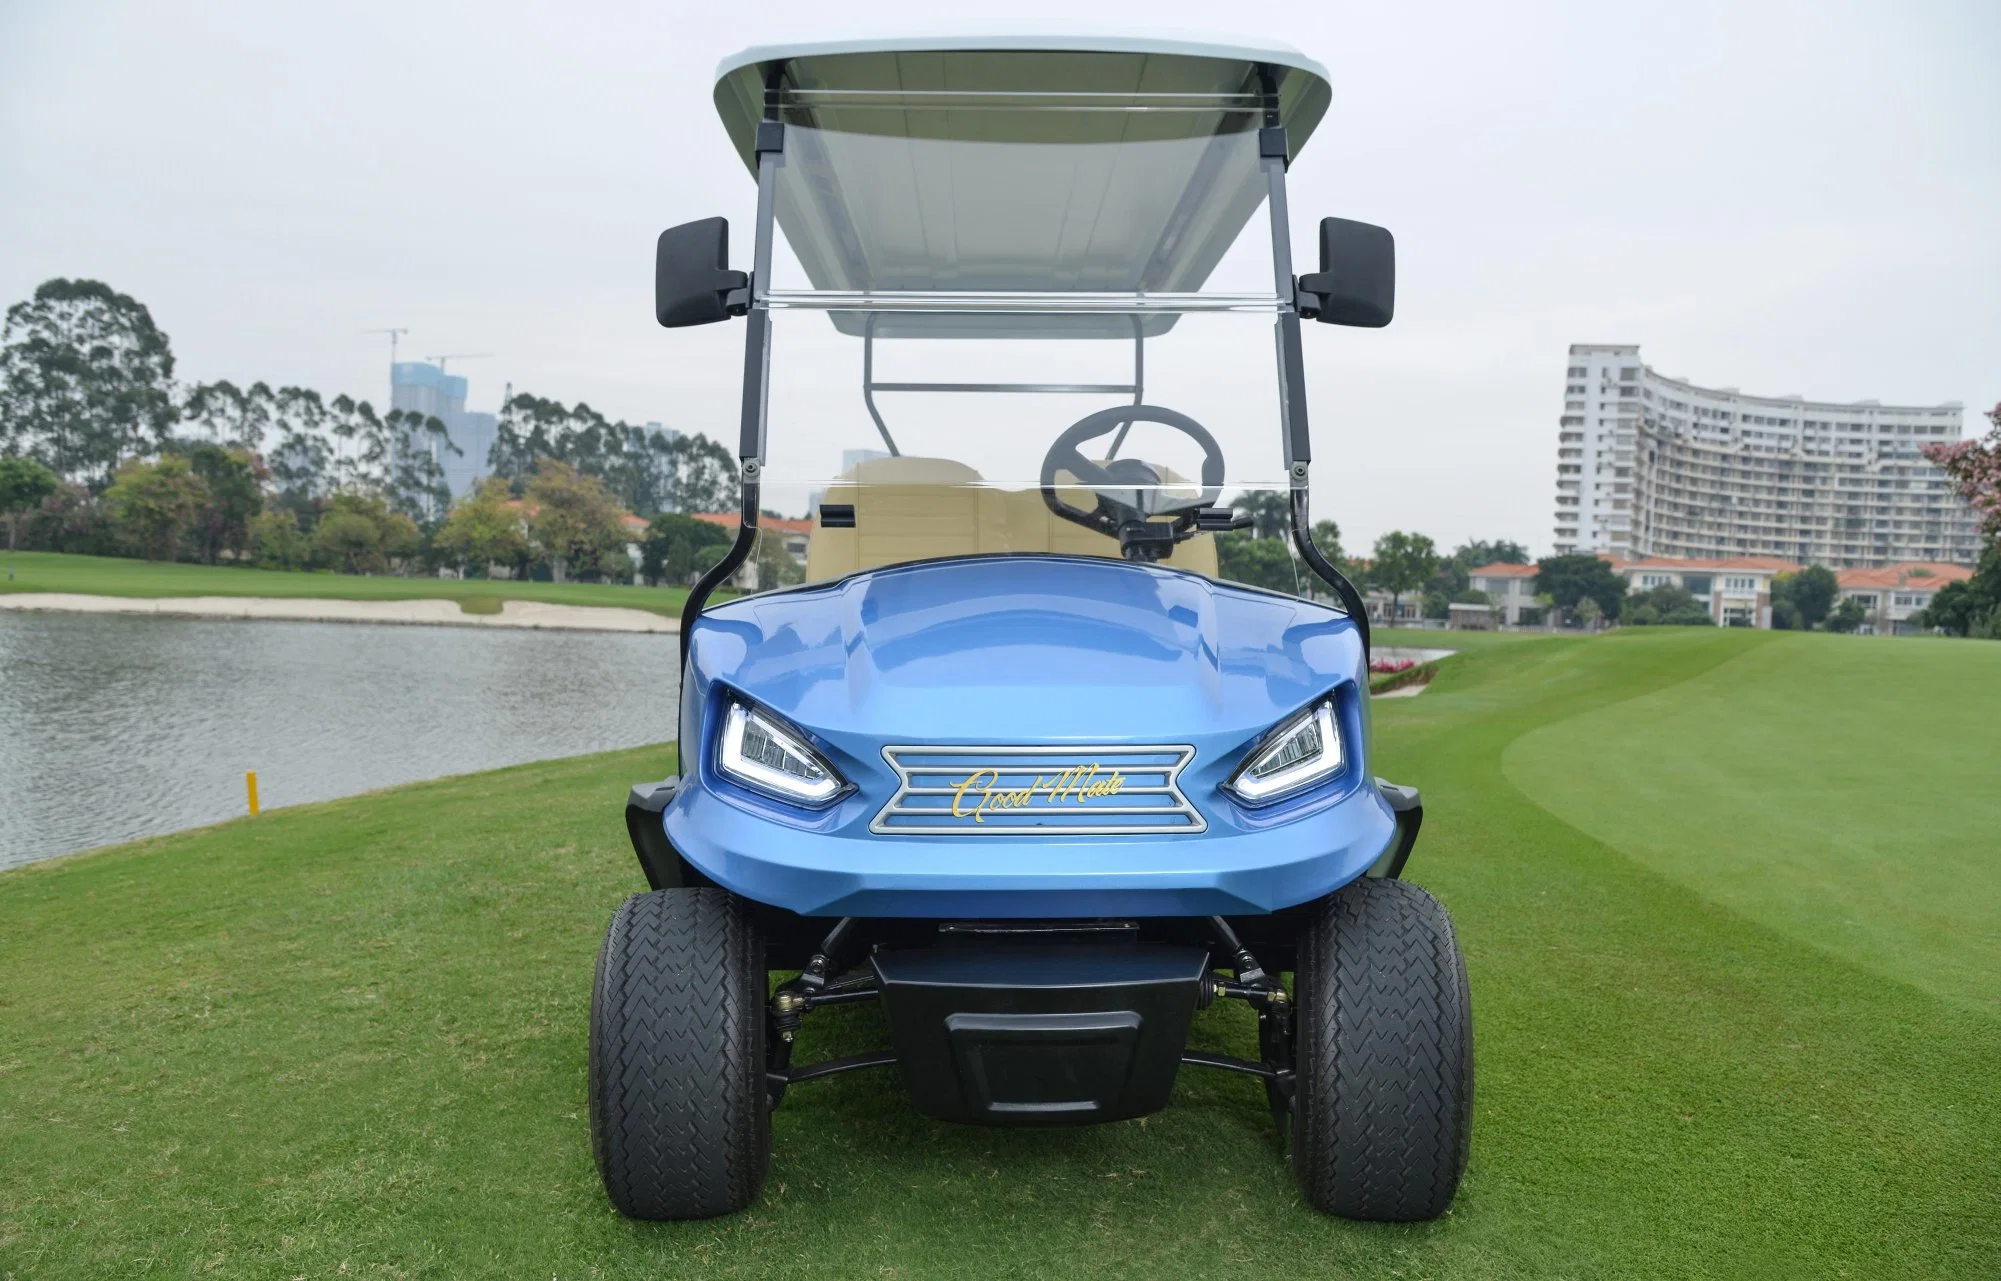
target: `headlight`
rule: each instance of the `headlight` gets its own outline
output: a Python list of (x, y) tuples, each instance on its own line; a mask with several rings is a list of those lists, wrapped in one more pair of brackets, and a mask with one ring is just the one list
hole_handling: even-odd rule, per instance
[(719, 769), (732, 779), (754, 789), (792, 802), (810, 806), (823, 806), (847, 790), (848, 784), (800, 733), (772, 715), (733, 701), (728, 708), (717, 757)]
[(1241, 800), (1253, 805), (1266, 803), (1306, 788), (1339, 772), (1343, 765), (1343, 750), (1331, 698), (1301, 713), (1279, 726), (1225, 784)]

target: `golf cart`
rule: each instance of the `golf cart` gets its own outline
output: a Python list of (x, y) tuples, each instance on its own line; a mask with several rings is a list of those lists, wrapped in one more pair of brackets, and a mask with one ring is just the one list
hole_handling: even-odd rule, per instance
[[(1312, 537), (1301, 320), (1379, 328), (1393, 315), (1393, 243), (1382, 228), (1331, 218), (1319, 223), (1319, 271), (1293, 275), (1285, 173), (1331, 101), (1325, 70), (1293, 50), (1130, 39), (987, 38), (760, 47), (721, 64), (714, 100), (758, 191), (750, 271), (732, 270), (722, 218), (671, 228), (657, 245), (656, 318), (668, 328), (744, 319), (740, 514), (734, 545), (694, 586), (681, 621), (680, 776), (632, 789), (627, 828), (650, 888), (616, 910), (598, 960), (590, 1023), (589, 1107), (595, 1157), (612, 1204), (635, 1219), (680, 1219), (732, 1213), (756, 1199), (770, 1161), (772, 1112), (791, 1091), (848, 1070), (895, 1069), (919, 1111), (957, 1123), (1047, 1126), (1127, 1120), (1165, 1107), (1183, 1066), (1257, 1077), (1308, 1203), (1347, 1218), (1419, 1221), (1447, 1210), (1466, 1164), (1473, 1100), (1466, 972), (1447, 912), (1402, 875), (1423, 817), (1417, 793), (1371, 774), (1366, 609)], [(795, 1063), (795, 1033), (863, 1001), (880, 1005), (890, 1043), (877, 1053)], [(1191, 1022), (1216, 1001), (1245, 1001), (1257, 1014), (1256, 1059), (1191, 1050)], [(1240, 238), (1262, 207), (1270, 234)]]

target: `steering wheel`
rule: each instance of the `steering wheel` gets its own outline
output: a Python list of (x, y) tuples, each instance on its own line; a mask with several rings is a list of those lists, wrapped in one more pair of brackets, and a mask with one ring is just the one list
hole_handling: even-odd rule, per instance
[[(1153, 561), (1171, 553), (1172, 546), (1193, 534), (1197, 510), (1212, 507), (1220, 494), (1224, 473), (1223, 453), (1211, 433), (1188, 415), (1159, 406), (1128, 404), (1092, 413), (1068, 428), (1052, 444), (1042, 464), (1040, 483), (1044, 502), (1055, 515), (1119, 540), (1125, 559)], [(1193, 439), (1203, 450), (1200, 496), (1163, 505), (1157, 488), (1162, 481), (1154, 467), (1135, 459), (1120, 459), (1101, 465), (1083, 457), (1079, 444), (1106, 435), (1131, 422), (1152, 422), (1172, 427)], [(1099, 502), (1091, 512), (1069, 505), (1058, 495), (1057, 471), (1068, 471), (1080, 485), (1093, 490)], [(1152, 521), (1155, 516), (1172, 517), (1167, 521)]]

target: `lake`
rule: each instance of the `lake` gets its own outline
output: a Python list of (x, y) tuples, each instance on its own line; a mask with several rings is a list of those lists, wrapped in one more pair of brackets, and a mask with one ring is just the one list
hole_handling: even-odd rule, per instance
[(222, 621), (0, 612), (0, 867), (236, 817), (246, 812), (244, 771), (256, 769), (264, 809), (327, 799), (411, 781), (669, 740), (676, 735), (678, 642), (676, 636), (438, 627)]

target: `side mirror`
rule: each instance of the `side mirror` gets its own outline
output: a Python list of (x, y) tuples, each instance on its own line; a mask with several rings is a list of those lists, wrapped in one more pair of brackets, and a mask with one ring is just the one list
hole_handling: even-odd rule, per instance
[(1360, 222), (1330, 217), (1320, 222), (1320, 271), (1298, 278), (1300, 313), (1324, 323), (1373, 328), (1387, 326), (1393, 318), (1395, 293), (1395, 253), (1393, 235), (1384, 228)]
[(715, 217), (676, 226), (659, 235), (656, 253), (655, 306), (657, 322), (664, 327), (683, 327), (711, 323), (744, 313), (748, 307), (748, 275), (727, 268), (728, 223), (725, 218)]

